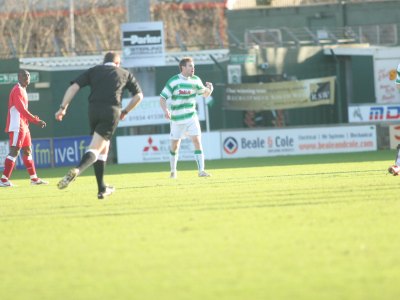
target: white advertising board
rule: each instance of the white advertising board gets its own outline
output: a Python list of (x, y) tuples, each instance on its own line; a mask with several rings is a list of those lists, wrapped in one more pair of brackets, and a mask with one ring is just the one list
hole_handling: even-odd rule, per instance
[(229, 65), (227, 66), (228, 84), (238, 84), (242, 83), (241, 76), (242, 78), (241, 65)]
[(245, 131), (221, 132), (222, 152), (222, 158), (233, 158), (256, 157), (291, 155), (332, 153), (351, 152), (372, 151), (377, 150), (376, 125), (366, 125), (362, 126), (335, 127), (317, 128), (287, 129)]
[(40, 99), (40, 94), (38, 93), (27, 93), (28, 97), (28, 101), (39, 101)]
[(390, 74), (396, 74), (396, 69), (399, 63), (400, 57), (388, 57), (386, 58), (374, 58), (374, 65), (376, 103), (383, 104), (400, 103), (400, 90), (397, 89), (395, 82), (395, 77)]
[[(160, 106), (160, 97), (144, 97), (141, 103), (132, 111), (126, 116), (125, 120), (119, 122), (118, 127), (138, 126), (149, 125), (169, 124), (171, 122), (165, 118), (163, 111)], [(204, 97), (199, 96), (196, 98), (197, 102), (197, 113), (200, 121), (206, 120), (205, 113), (205, 102)], [(130, 98), (124, 98), (122, 101), (122, 107), (126, 106), (130, 100)]]
[(4, 162), (6, 158), (7, 154), (8, 156), (9, 150), (8, 141), (0, 141), (0, 169), (4, 168)]
[[(117, 153), (118, 163), (134, 163), (157, 162), (168, 162), (170, 155), (170, 141), (169, 134), (156, 134), (154, 135), (128, 136), (119, 136), (116, 138), (117, 144)], [(220, 134), (219, 132), (202, 133), (202, 139), (204, 154), (207, 160), (212, 159), (221, 159)], [(194, 160), (194, 149), (190, 139), (188, 138), (182, 140), (179, 153), (179, 160)]]
[(164, 41), (163, 22), (139, 22), (137, 23), (127, 23), (121, 24), (122, 39), (122, 66), (127, 67), (140, 67), (163, 66), (165, 65), (165, 48)]
[(374, 104), (376, 105), (356, 105), (348, 107), (348, 119), (350, 123), (360, 123), (383, 122), (400, 122), (400, 104), (384, 105)]
[(397, 125), (393, 125), (389, 126), (390, 145), (390, 149), (396, 149), (397, 147), (400, 143), (400, 126), (398, 123)]

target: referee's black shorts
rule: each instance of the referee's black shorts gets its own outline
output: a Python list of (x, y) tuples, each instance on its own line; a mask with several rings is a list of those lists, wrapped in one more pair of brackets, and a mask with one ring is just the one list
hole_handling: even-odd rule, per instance
[(116, 129), (120, 118), (120, 108), (115, 106), (109, 106), (90, 104), (88, 110), (91, 135), (95, 132), (97, 133), (105, 139), (110, 140)]

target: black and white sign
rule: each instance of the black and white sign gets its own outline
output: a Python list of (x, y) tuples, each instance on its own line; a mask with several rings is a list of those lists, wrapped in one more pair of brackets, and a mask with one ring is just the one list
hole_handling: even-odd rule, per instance
[(121, 25), (122, 39), (122, 48), (123, 52), (122, 63), (123, 67), (148, 67), (161, 66), (165, 65), (165, 52), (163, 28), (163, 22), (141, 22), (139, 23), (126, 23)]
[(229, 65), (227, 66), (228, 78), (228, 84), (238, 84), (242, 83), (241, 77), (242, 77), (241, 69), (241, 65)]

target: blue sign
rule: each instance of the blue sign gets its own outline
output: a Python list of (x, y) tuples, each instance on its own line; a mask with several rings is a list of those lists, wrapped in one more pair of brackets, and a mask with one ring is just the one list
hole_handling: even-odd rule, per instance
[[(32, 139), (32, 156), (35, 163), (35, 167), (38, 168), (50, 168), (52, 165), (52, 155), (51, 139)], [(24, 163), (23, 165), (22, 154), (23, 156), (22, 149), (17, 159), (16, 163), (17, 169), (21, 169), (25, 168)]]
[(91, 136), (83, 136), (79, 137), (59, 138), (53, 138), (54, 156), (54, 166), (56, 167), (77, 165), (80, 161), (91, 141)]

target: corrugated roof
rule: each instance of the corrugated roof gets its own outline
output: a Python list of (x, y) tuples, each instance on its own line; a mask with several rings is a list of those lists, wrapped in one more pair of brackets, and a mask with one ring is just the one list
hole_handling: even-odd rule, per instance
[[(21, 68), (31, 70), (55, 71), (76, 70), (83, 70), (102, 63), (104, 55), (91, 55), (89, 56), (51, 57), (43, 58), (19, 58)], [(178, 64), (178, 60), (184, 56), (192, 56), (196, 65), (215, 64), (211, 56), (218, 62), (229, 61), (229, 49), (216, 49), (218, 50), (197, 51), (175, 52), (170, 52), (166, 53), (166, 66), (175, 66)]]

